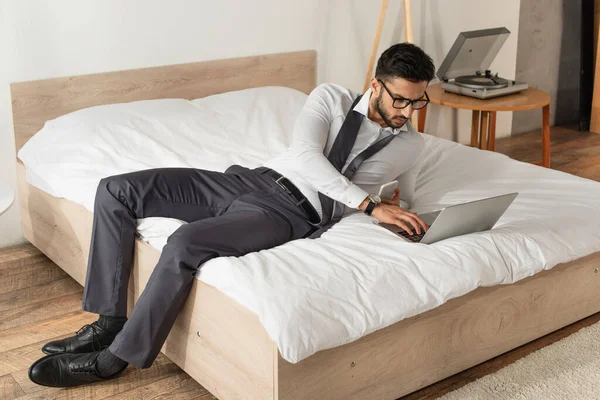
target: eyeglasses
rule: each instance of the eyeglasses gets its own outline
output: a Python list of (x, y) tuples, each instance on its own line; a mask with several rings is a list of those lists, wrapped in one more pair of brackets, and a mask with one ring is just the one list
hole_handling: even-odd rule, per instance
[(393, 101), (392, 106), (396, 109), (403, 109), (407, 107), (412, 104), (412, 108), (415, 110), (419, 110), (425, 108), (430, 101), (429, 96), (428, 98), (427, 92), (424, 93), (424, 97), (416, 100), (413, 100), (401, 98), (395, 98), (382, 81), (378, 79), (378, 80), (383, 87), (392, 99)]

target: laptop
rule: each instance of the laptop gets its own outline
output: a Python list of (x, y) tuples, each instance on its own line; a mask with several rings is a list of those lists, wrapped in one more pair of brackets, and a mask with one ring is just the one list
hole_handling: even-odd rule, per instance
[(460, 204), (446, 207), (440, 210), (419, 215), (429, 227), (428, 231), (419, 235), (415, 231), (412, 236), (396, 225), (381, 223), (379, 225), (412, 242), (426, 244), (430, 244), (442, 240), (453, 237), (476, 232), (491, 230), (498, 220), (517, 197), (518, 193), (510, 193), (503, 195), (497, 196)]

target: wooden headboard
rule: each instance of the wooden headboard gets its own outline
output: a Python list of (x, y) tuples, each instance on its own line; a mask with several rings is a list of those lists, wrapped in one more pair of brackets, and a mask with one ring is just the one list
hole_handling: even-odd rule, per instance
[(230, 91), (265, 86), (283, 86), (293, 88), (308, 94), (314, 87), (316, 80), (315, 75), (316, 51), (305, 51), (265, 55), (138, 69), (79, 76), (15, 83), (11, 84), (12, 107), (16, 147), (17, 151), (37, 132), (41, 129), (46, 121), (77, 110), (98, 105), (164, 98), (178, 98), (193, 99)]

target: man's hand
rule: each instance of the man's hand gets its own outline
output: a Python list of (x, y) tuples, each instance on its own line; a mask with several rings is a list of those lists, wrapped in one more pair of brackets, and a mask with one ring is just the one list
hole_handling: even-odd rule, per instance
[[(382, 203), (375, 206), (371, 215), (381, 222), (395, 225), (403, 229), (411, 235), (413, 235), (413, 228), (419, 234), (428, 230), (428, 225), (416, 214), (404, 209), (399, 206), (399, 190), (397, 190), (391, 200), (382, 200)], [(369, 198), (366, 198), (359, 207), (360, 210), (364, 211), (369, 202)]]
[(382, 199), (382, 203), (388, 204), (391, 205), (395, 205), (399, 206), (400, 204), (400, 192), (399, 188), (396, 188), (392, 197), (392, 199)]
[(384, 204), (382, 203), (375, 207), (371, 215), (381, 222), (399, 226), (411, 235), (413, 235), (413, 226), (417, 233), (427, 232), (428, 228), (427, 224), (416, 214), (401, 208), (397, 205)]

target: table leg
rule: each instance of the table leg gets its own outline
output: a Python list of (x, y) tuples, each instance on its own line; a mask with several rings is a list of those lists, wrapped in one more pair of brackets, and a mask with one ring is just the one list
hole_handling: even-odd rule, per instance
[(493, 151), (495, 151), (495, 141), (496, 119), (496, 111), (490, 112), (489, 131), (488, 142), (487, 146), (488, 150)]
[(427, 111), (427, 107), (424, 108), (418, 111), (418, 132), (424, 132), (426, 117)]
[(472, 113), (472, 117), (471, 138), (471, 144), (470, 142), (471, 147), (476, 147), (478, 146), (479, 126), (479, 120), (480, 112), (477, 110), (473, 110)]
[(479, 140), (479, 148), (482, 149), (486, 150), (487, 148), (487, 140), (488, 122), (489, 114), (491, 114), (487, 111), (481, 111), (480, 137)]
[(550, 134), (549, 109), (549, 105), (543, 106), (543, 120), (542, 143), (543, 147), (542, 152), (543, 153), (542, 164), (544, 167), (549, 168), (550, 166)]

